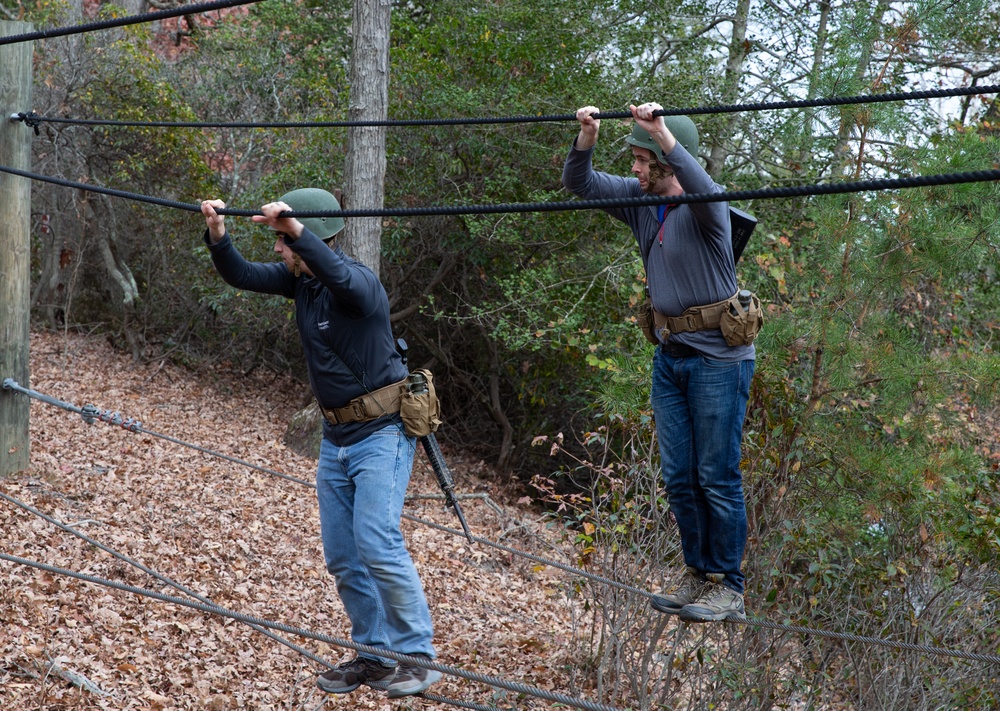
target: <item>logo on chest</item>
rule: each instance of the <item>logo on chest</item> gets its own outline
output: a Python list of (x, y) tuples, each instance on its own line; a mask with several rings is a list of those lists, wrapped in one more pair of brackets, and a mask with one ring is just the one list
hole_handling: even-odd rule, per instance
[(328, 330), (330, 325), (329, 321), (327, 320), (325, 321), (321, 321), (317, 323), (317, 326), (319, 330)]

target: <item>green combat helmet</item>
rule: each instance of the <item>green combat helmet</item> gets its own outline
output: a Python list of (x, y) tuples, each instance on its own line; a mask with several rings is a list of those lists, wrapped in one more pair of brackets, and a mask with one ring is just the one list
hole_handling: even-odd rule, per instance
[[(686, 116), (664, 116), (664, 122), (677, 141), (693, 156), (697, 156), (698, 144), (699, 137), (697, 128), (691, 119)], [(651, 150), (658, 163), (667, 165), (665, 155), (659, 145), (651, 138), (649, 133), (638, 125), (634, 125), (630, 136), (626, 137), (626, 142), (634, 146)]]
[[(286, 202), (293, 211), (340, 211), (342, 208), (337, 198), (326, 190), (315, 188), (300, 188), (287, 193), (280, 198), (279, 202)], [(326, 241), (341, 232), (345, 227), (344, 219), (338, 215), (331, 217), (310, 217), (298, 218), (301, 223), (322, 240)]]

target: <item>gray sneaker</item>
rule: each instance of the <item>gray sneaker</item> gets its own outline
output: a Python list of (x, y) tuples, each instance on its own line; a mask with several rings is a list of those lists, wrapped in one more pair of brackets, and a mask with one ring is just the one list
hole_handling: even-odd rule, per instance
[(697, 600), (684, 606), (679, 613), (682, 620), (693, 622), (721, 621), (730, 619), (737, 620), (745, 619), (744, 595), (723, 584), (724, 574), (705, 574), (708, 581), (704, 590)]
[(697, 600), (701, 594), (706, 584), (704, 577), (694, 568), (687, 566), (677, 587), (671, 592), (663, 596), (653, 595), (650, 602), (651, 606), (658, 611), (668, 614), (678, 614), (683, 607)]
[[(395, 675), (388, 687), (388, 698), (398, 698), (421, 693), (443, 677), (440, 672), (400, 661)], [(419, 654), (414, 656), (422, 657), (430, 661), (426, 655)]]
[(365, 684), (375, 689), (386, 690), (397, 671), (397, 667), (386, 667), (376, 660), (364, 657), (357, 657), (349, 661), (339, 664), (317, 677), (317, 686), (324, 692), (337, 694), (348, 693), (358, 688), (361, 684)]

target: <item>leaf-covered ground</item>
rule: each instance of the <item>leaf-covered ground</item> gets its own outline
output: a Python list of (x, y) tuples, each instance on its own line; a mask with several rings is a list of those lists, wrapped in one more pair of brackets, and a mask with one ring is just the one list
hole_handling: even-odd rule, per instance
[[(0, 490), (233, 611), (344, 639), (349, 638), (349, 627), (334, 586), (323, 565), (314, 492), (311, 488), (182, 446), (151, 434), (136, 434), (102, 422), (87, 425), (79, 415), (33, 400), (30, 408), (31, 468), (0, 482)], [(455, 708), (421, 699), (393, 701), (365, 687), (347, 696), (327, 697), (314, 688), (318, 664), (234, 620), (0, 560), (0, 709), (178, 709)], [(284, 426), (300, 401), (302, 386), (267, 373), (240, 378), (221, 358), (214, 370), (194, 373), (163, 363), (137, 365), (96, 336), (37, 331), (31, 339), (31, 389), (76, 405), (92, 404), (138, 420), (146, 431), (175, 438), (311, 482), (315, 463), (292, 453), (282, 445)], [(436, 645), (441, 663), (571, 695), (587, 695), (557, 673), (573, 654), (571, 639), (585, 613), (566, 595), (566, 575), (405, 519), (402, 527), (425, 586), (436, 627)], [(0, 551), (178, 597), (187, 596), (4, 499), (0, 504)], [(446, 454), (461, 493), (481, 492), (491, 499), (467, 499), (462, 507), (476, 535), (567, 563), (569, 550), (536, 514), (504, 501), (483, 464)], [(459, 523), (440, 501), (418, 496), (439, 493), (433, 474), (420, 451), (405, 512), (456, 529)], [(510, 705), (514, 695), (448, 675), (430, 693), (475, 703)], [(353, 651), (298, 637), (282, 635), (322, 657), (336, 662), (353, 656)], [(551, 701), (522, 699), (520, 708), (551, 707)]]

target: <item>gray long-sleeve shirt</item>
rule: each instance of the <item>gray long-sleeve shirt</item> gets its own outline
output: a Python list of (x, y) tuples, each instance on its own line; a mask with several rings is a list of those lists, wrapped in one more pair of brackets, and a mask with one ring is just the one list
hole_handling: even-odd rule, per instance
[[(737, 281), (732, 248), (728, 202), (677, 205), (668, 209), (661, 229), (657, 206), (604, 208), (609, 215), (626, 223), (634, 234), (644, 261), (649, 289), (654, 309), (668, 316), (678, 316), (691, 306), (704, 305), (727, 299), (737, 292)], [(574, 144), (564, 166), (562, 184), (576, 196), (587, 199), (637, 197), (646, 195), (636, 178), (616, 176), (594, 170), (592, 164), (593, 148), (579, 151)], [(710, 358), (728, 361), (755, 359), (755, 346), (729, 346), (718, 329), (672, 334), (669, 340), (689, 345)], [(679, 144), (665, 157), (684, 191), (690, 194), (720, 192), (724, 189), (714, 182), (701, 165)]]

